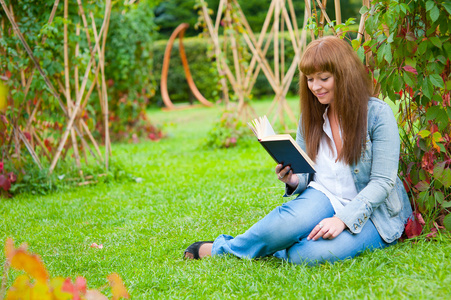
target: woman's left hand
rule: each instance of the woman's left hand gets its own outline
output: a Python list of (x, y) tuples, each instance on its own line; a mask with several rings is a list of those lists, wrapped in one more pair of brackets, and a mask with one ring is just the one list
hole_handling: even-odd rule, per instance
[(328, 218), (324, 219), (315, 226), (307, 238), (309, 240), (317, 240), (322, 237), (324, 239), (332, 239), (338, 236), (346, 227), (345, 223), (337, 217)]

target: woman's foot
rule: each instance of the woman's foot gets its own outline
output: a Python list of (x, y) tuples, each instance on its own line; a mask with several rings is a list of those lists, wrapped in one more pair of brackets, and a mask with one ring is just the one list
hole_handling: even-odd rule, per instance
[(211, 252), (213, 243), (213, 241), (200, 241), (202, 242), (198, 242), (194, 243), (187, 248), (184, 253), (184, 258), (191, 259), (201, 259), (206, 256), (211, 256)]

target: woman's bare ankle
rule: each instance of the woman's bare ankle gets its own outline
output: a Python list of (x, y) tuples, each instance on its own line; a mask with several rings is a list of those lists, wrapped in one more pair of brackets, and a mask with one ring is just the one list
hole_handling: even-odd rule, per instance
[(211, 256), (211, 252), (213, 243), (204, 243), (199, 249), (199, 258), (204, 258), (206, 256)]

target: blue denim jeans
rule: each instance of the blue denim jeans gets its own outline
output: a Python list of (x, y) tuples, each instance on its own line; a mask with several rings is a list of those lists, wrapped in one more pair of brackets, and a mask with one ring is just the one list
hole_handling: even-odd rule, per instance
[(232, 254), (240, 258), (257, 258), (272, 255), (286, 261), (298, 264), (306, 263), (310, 265), (326, 262), (332, 262), (354, 257), (366, 249), (384, 248), (390, 244), (383, 241), (375, 227), (371, 221), (367, 222), (361, 232), (357, 234), (353, 234), (346, 230), (334, 239), (307, 240), (307, 237), (312, 230), (321, 220), (334, 216), (335, 212), (328, 198), (321, 192), (309, 187), (298, 197), (276, 208), (244, 233), (235, 237), (227, 235), (221, 235), (213, 242), (212, 255)]

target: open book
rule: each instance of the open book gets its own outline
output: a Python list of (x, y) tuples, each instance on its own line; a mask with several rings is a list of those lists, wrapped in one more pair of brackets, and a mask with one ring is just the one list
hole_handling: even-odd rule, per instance
[(293, 171), (293, 173), (315, 173), (314, 163), (289, 134), (276, 134), (273, 129), (266, 116), (255, 119), (247, 124), (257, 137), (260, 143), (277, 163), (283, 164), (285, 166), (289, 165)]

